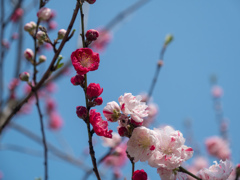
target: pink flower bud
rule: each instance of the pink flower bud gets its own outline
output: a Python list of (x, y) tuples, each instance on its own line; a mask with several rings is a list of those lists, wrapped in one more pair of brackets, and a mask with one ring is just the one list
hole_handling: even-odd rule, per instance
[(63, 121), (61, 117), (58, 113), (54, 112), (50, 114), (49, 125), (49, 127), (53, 130), (58, 130), (62, 127), (63, 123)]
[(71, 83), (76, 86), (79, 85), (83, 87), (84, 83), (84, 75), (78, 75), (78, 74), (74, 76), (71, 78)]
[(30, 49), (29, 48), (24, 51), (24, 55), (27, 60), (32, 60), (32, 59), (34, 56), (34, 52)]
[(86, 93), (89, 99), (96, 98), (102, 94), (103, 90), (103, 88), (101, 88), (99, 84), (94, 83), (90, 83), (87, 88), (87, 89)]
[(36, 23), (32, 21), (30, 22), (26, 24), (25, 23), (24, 30), (29, 32), (35, 29), (37, 25), (36, 24)]
[(91, 29), (87, 31), (85, 37), (86, 35), (86, 37), (88, 41), (93, 41), (97, 40), (97, 39), (99, 36), (99, 32), (97, 30)]
[(39, 62), (45, 62), (47, 58), (45, 57), (47, 56), (42, 55), (40, 56), (39, 57)]
[(28, 72), (21, 72), (23, 73), (19, 74), (19, 77), (21, 81), (27, 81), (28, 83), (29, 79), (30, 76)]
[(132, 179), (135, 180), (147, 180), (147, 174), (143, 169), (141, 170), (136, 170), (133, 174)]
[(97, 97), (99, 98), (94, 99), (94, 103), (97, 105), (101, 105), (103, 102), (103, 101), (102, 97)]
[(86, 119), (88, 112), (86, 108), (87, 107), (81, 106), (77, 106), (76, 109), (76, 113), (78, 117), (84, 120)]
[(46, 33), (42, 31), (38, 31), (36, 35), (36, 38), (41, 41), (42, 40), (43, 42), (46, 38)]
[(126, 127), (118, 127), (118, 132), (121, 137), (128, 136), (128, 131)]
[(96, 1), (97, 0), (85, 0), (90, 4), (94, 4)]
[(66, 30), (64, 29), (60, 29), (58, 32), (58, 39), (63, 39), (66, 33)]
[(46, 21), (50, 19), (51, 15), (51, 9), (44, 7), (43, 7), (38, 11), (37, 16), (40, 20)]

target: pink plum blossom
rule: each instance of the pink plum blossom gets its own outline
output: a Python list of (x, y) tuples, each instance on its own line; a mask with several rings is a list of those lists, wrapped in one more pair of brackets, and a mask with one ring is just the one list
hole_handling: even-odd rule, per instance
[(147, 180), (147, 173), (142, 169), (140, 170), (138, 170), (134, 171), (132, 178), (132, 180)]
[(133, 162), (138, 162), (139, 160), (142, 162), (147, 161), (151, 156), (154, 152), (157, 146), (157, 140), (158, 142), (157, 136), (155, 131), (148, 129), (142, 126), (143, 127), (138, 127), (134, 129), (130, 138), (127, 144), (127, 151), (129, 155), (133, 158), (134, 158)]
[(219, 164), (215, 161), (214, 160), (215, 165), (210, 166), (208, 169), (206, 168), (203, 169), (198, 172), (197, 176), (204, 180), (227, 180), (229, 176), (233, 170), (233, 168), (231, 162), (229, 160), (223, 161), (221, 159)]
[(122, 112), (126, 115), (130, 114), (132, 123), (136, 124), (137, 125), (141, 125), (143, 121), (143, 118), (148, 116), (147, 106), (145, 102), (141, 102), (142, 99), (141, 96), (134, 96), (130, 93), (125, 93), (124, 96), (120, 96), (118, 100), (119, 100), (120, 105), (121, 109)]
[(152, 156), (148, 161), (149, 165), (153, 167), (159, 168), (160, 167), (168, 169), (174, 169), (178, 167), (185, 161), (192, 157), (193, 153), (193, 149), (184, 145), (185, 141), (181, 132), (179, 131), (175, 131), (172, 127), (168, 126), (163, 127), (165, 128), (159, 129), (154, 129), (154, 130), (157, 134), (157, 140), (159, 143), (159, 147), (158, 145)]
[(13, 14), (12, 13), (11, 19), (13, 22), (17, 22), (22, 16), (24, 12), (22, 8), (17, 8)]
[(213, 97), (218, 98), (222, 97), (223, 95), (223, 91), (221, 87), (219, 86), (214, 86), (211, 91)]
[(50, 115), (49, 120), (49, 127), (53, 130), (58, 130), (62, 127), (63, 123), (63, 121), (60, 115), (56, 112), (52, 112)]
[(119, 144), (120, 144), (121, 140), (121, 138), (118, 133), (113, 132), (112, 134), (112, 138), (111, 139), (109, 138), (102, 137), (103, 142), (103, 146), (108, 147), (114, 148), (115, 147)]
[(79, 49), (78, 49), (71, 54), (71, 60), (74, 67), (78, 74), (83, 75), (90, 71), (93, 71), (98, 69), (100, 60), (99, 58), (99, 54), (98, 53), (94, 53), (91, 49), (87, 48), (81, 48)]
[(207, 150), (209, 154), (218, 158), (221, 159), (226, 160), (224, 159), (229, 159), (231, 155), (231, 150), (229, 148), (228, 142), (227, 142), (223, 139), (219, 137), (215, 136), (208, 138), (205, 142)]
[(104, 115), (107, 120), (111, 122), (116, 122), (121, 115), (120, 110), (121, 112), (119, 105), (114, 101), (108, 103), (106, 103), (108, 104), (104, 107), (103, 112)]
[(175, 179), (181, 180), (185, 180), (187, 179), (187, 175), (183, 173), (179, 172), (178, 172), (175, 170), (169, 169), (171, 170), (164, 168), (161, 167), (157, 169), (157, 173), (160, 175), (161, 179), (162, 180), (177, 180)]
[(126, 163), (128, 159), (126, 152), (127, 145), (125, 144), (127, 143), (123, 143), (119, 145), (112, 151), (111, 155), (107, 156), (104, 160), (104, 164), (107, 166), (113, 167), (115, 168), (119, 168), (126, 164)]
[(100, 29), (99, 31), (98, 29), (99, 35), (98, 39), (91, 44), (91, 48), (92, 46), (96, 51), (100, 52), (98, 51), (103, 51), (109, 43), (111, 41), (112, 37), (111, 33), (108, 30), (104, 29)]

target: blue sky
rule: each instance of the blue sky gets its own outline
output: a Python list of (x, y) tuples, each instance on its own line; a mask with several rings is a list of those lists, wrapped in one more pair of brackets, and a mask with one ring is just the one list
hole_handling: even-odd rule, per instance
[[(213, 73), (218, 77), (218, 84), (224, 89), (224, 95), (222, 99), (225, 116), (230, 119), (229, 135), (231, 139), (232, 159), (234, 163), (239, 163), (240, 158), (239, 131), (239, 118), (240, 86), (239, 81), (240, 53), (239, 49), (240, 41), (240, 26), (239, 22), (240, 12), (240, 2), (236, 0), (227, 1), (223, 0), (202, 1), (192, 0), (172, 0), (166, 1), (152, 0), (129, 17), (112, 30), (113, 38), (106, 50), (100, 54), (101, 63), (98, 70), (88, 74), (88, 82), (99, 83), (104, 89), (102, 96), (104, 104), (96, 109), (101, 112), (108, 101), (117, 101), (118, 97), (126, 92), (130, 92), (135, 95), (148, 91), (153, 77), (160, 51), (166, 35), (171, 32), (174, 36), (174, 40), (169, 46), (165, 54), (164, 65), (160, 73), (153, 95), (154, 102), (158, 104), (160, 110), (156, 125), (168, 124), (185, 134), (184, 122), (185, 118), (191, 118), (195, 141), (201, 144), (202, 153), (206, 154), (203, 143), (207, 137), (219, 134), (217, 123), (215, 119), (210, 91), (211, 87), (209, 79)], [(69, 76), (57, 81), (58, 91), (52, 96), (58, 101), (58, 109), (64, 120), (65, 125), (60, 133), (68, 142), (76, 156), (82, 157), (82, 151), (87, 145), (87, 133), (85, 125), (75, 114), (75, 107), (85, 103), (82, 90), (71, 85)], [(5, 180), (26, 179), (43, 176), (43, 158), (35, 157), (11, 151), (0, 151), (0, 169), (4, 172)], [(123, 1), (97, 0), (96, 4), (89, 6), (88, 25), (88, 29), (94, 29), (106, 25), (113, 17), (137, 0)], [(82, 170), (58, 160), (53, 159), (49, 161), (50, 179), (69, 179), (73, 180), (81, 178), (84, 174)], [(66, 28), (76, 1), (57, 1), (51, 0), (47, 6), (56, 10), (57, 14), (58, 29)], [(42, 151), (42, 147), (9, 128), (2, 139), (2, 143), (16, 144)], [(40, 135), (39, 121), (35, 107), (31, 115), (13, 119), (18, 123)], [(79, 16), (74, 26), (77, 32), (61, 53), (66, 61), (70, 56), (71, 52), (75, 50), (78, 39), (80, 21)], [(10, 80), (13, 70), (15, 54), (11, 53), (7, 57), (8, 63), (5, 63), (5, 71), (9, 72), (5, 78), (6, 85)], [(160, 179), (155, 169), (150, 167), (145, 163), (139, 163), (135, 166), (139, 169), (143, 168), (148, 172), (150, 179)], [(56, 139), (56, 135), (48, 131), (47, 139), (61, 148)], [(36, 21), (34, 8), (26, 17), (25, 22)], [(96, 157), (100, 157), (106, 149), (102, 148), (99, 142), (96, 146)], [(33, 48), (32, 40), (25, 34), (26, 39), (24, 48)], [(130, 164), (122, 170), (129, 180), (130, 174)], [(90, 166), (90, 158), (85, 158), (85, 162)], [(45, 53), (50, 62), (52, 54)], [(116, 124), (111, 124), (111, 128), (116, 131)], [(56, 37), (56, 33), (51, 33), (52, 38)], [(71, 76), (75, 73), (72, 67)], [(42, 65), (43, 70), (48, 65)], [(90, 179), (96, 179), (92, 175)]]

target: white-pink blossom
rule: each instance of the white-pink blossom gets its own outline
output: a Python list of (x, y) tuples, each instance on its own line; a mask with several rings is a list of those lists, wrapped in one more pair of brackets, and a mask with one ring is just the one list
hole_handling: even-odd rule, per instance
[(208, 168), (205, 168), (199, 171), (197, 175), (199, 177), (204, 180), (227, 180), (233, 170), (232, 164), (229, 160), (223, 161), (221, 159), (219, 164), (215, 161), (214, 160), (215, 165), (213, 165), (207, 169)]
[(228, 142), (221, 138), (217, 136), (212, 136), (214, 137), (207, 138), (205, 142), (207, 150), (209, 154), (218, 158), (221, 159), (226, 160), (224, 159), (229, 159), (231, 155), (231, 150), (230, 150)]
[(148, 161), (149, 165), (153, 167), (159, 168), (160, 167), (168, 169), (174, 169), (178, 167), (185, 161), (192, 157), (193, 153), (193, 149), (184, 145), (185, 141), (181, 132), (177, 131), (175, 131), (172, 127), (168, 126), (163, 127), (165, 128), (159, 129), (155, 129), (153, 130), (157, 133), (157, 137), (159, 144), (160, 145), (156, 147), (156, 150)]
[(131, 117), (133, 122), (131, 123), (135, 123), (137, 125), (141, 125), (143, 121), (143, 118), (148, 116), (148, 112), (147, 107), (148, 107), (145, 102), (141, 102), (142, 98), (140, 95), (135, 97), (130, 93), (125, 93), (124, 96), (120, 96), (118, 100), (119, 100), (120, 105), (122, 112), (126, 115), (130, 114)]
[(102, 137), (103, 143), (104, 146), (113, 148), (120, 144), (121, 140), (121, 138), (119, 134), (114, 132), (112, 134), (112, 138), (108, 138)]
[(157, 173), (160, 175), (161, 179), (162, 180), (177, 180), (175, 179), (181, 180), (185, 180), (187, 179), (187, 175), (183, 173), (179, 172), (175, 170), (163, 168), (161, 168), (161, 167), (157, 169)]
[(111, 122), (116, 122), (121, 115), (120, 110), (121, 112), (119, 105), (114, 101), (108, 103), (106, 103), (108, 104), (104, 107), (103, 112), (104, 115), (107, 120)]
[(130, 156), (134, 158), (134, 162), (136, 162), (140, 160), (142, 162), (147, 161), (151, 156), (155, 150), (156, 147), (158, 142), (157, 142), (158, 140), (156, 134), (156, 132), (145, 127), (141, 126), (134, 129), (130, 138), (127, 144), (127, 151)]

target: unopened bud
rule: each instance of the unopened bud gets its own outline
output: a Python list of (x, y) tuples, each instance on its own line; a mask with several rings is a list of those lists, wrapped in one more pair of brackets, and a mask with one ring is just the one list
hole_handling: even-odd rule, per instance
[(128, 131), (126, 127), (118, 127), (118, 132), (121, 137), (128, 136), (129, 132), (128, 134)]
[(24, 52), (24, 55), (27, 60), (32, 60), (34, 56), (34, 52), (32, 50), (28, 48), (28, 50), (27, 48)]
[(60, 29), (58, 32), (58, 39), (63, 39), (66, 33), (66, 30), (64, 29)]
[(169, 34), (168, 34), (165, 39), (165, 43), (163, 44), (168, 45), (173, 39), (173, 35)]
[(90, 4), (94, 4), (96, 1), (97, 0), (85, 0)]
[(47, 57), (46, 59), (46, 56), (42, 55), (40, 56), (39, 57), (39, 62), (41, 62), (41, 63), (46, 61)]
[(21, 81), (27, 81), (28, 83), (29, 79), (30, 76), (28, 72), (21, 72), (23, 73), (19, 74), (19, 77)]
[(26, 24), (25, 23), (24, 30), (29, 32), (34, 29), (35, 29), (37, 25), (36, 24), (36, 23), (32, 21), (30, 22)]
[(86, 37), (88, 41), (93, 41), (97, 40), (97, 39), (99, 36), (99, 32), (97, 30), (91, 29), (87, 31), (85, 37), (86, 35)]
[(45, 21), (49, 20), (51, 16), (51, 9), (44, 7), (43, 7), (38, 11), (37, 16), (38, 18)]
[(84, 120), (87, 118), (88, 112), (86, 108), (87, 107), (81, 106), (77, 106), (76, 109), (76, 113), (78, 117)]
[(45, 41), (47, 36), (46, 37), (46, 33), (42, 31), (38, 31), (36, 35), (36, 38), (41, 41)]
[(85, 81), (83, 80), (85, 80), (84, 75), (78, 75), (78, 74), (74, 76), (71, 78), (71, 83), (76, 86), (79, 85), (83, 87)]
[(97, 105), (101, 105), (103, 102), (103, 101), (102, 97), (97, 97), (99, 98), (94, 99), (94, 103)]

